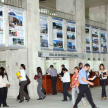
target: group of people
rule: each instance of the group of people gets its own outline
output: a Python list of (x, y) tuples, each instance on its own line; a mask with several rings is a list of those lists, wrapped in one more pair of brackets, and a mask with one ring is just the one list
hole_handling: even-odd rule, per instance
[[(82, 101), (84, 108), (86, 105), (86, 103), (84, 97), (85, 93), (88, 100), (92, 107), (93, 108), (97, 108), (93, 101), (89, 86), (90, 85), (94, 86), (93, 85), (92, 80), (94, 79), (89, 77), (90, 75), (91, 77), (91, 72), (89, 72), (90, 65), (88, 64), (82, 65), (84, 64), (80, 63), (78, 64), (80, 65), (74, 68), (74, 73), (72, 77), (70, 77), (70, 73), (68, 71), (65, 67), (65, 65), (60, 66), (62, 67), (61, 73), (59, 74), (59, 78), (62, 82), (63, 86), (63, 100), (61, 101), (68, 101), (67, 97), (68, 97), (70, 101), (71, 99), (73, 104), (72, 108), (78, 108), (78, 106), (77, 106), (80, 101)], [(18, 79), (20, 79), (19, 82), (20, 89), (19, 90), (19, 95), (17, 96), (17, 100), (19, 100), (19, 104), (20, 103), (24, 102), (24, 98), (25, 96), (25, 100), (28, 102), (30, 101), (30, 97), (29, 96), (27, 87), (31, 82), (29, 78), (26, 73), (26, 68), (24, 64), (21, 64), (20, 67), (20, 76), (17, 76)], [(10, 86), (9, 79), (8, 81), (8, 76), (5, 69), (2, 66), (0, 69), (0, 108), (2, 103), (3, 105), (3, 107), (9, 107), (6, 102), (8, 89)], [(100, 82), (102, 86), (102, 91), (101, 100), (105, 100), (107, 99), (106, 90), (107, 81), (108, 73), (104, 66), (104, 64), (100, 64), (99, 68), (99, 72), (96, 72), (96, 76), (100, 78)], [(39, 97), (40, 98), (36, 100), (42, 100), (46, 98), (46, 96), (42, 91), (42, 73), (42, 69), (39, 67), (37, 67), (36, 72), (37, 70), (37, 74), (39, 77), (35, 79), (38, 82), (37, 91)], [(51, 75), (52, 85), (53, 91), (53, 95), (57, 95), (56, 85), (57, 79), (57, 70), (52, 66), (54, 65), (50, 65), (49, 70), (48, 68), (46, 74), (50, 73)], [(68, 90), (69, 86), (72, 88), (72, 94), (69, 94)], [(76, 91), (78, 95), (77, 98), (75, 97)]]

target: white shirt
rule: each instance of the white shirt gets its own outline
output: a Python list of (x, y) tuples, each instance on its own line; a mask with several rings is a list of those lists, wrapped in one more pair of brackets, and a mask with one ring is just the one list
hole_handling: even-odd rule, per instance
[(6, 87), (6, 85), (7, 84), (3, 83), (3, 79), (1, 75), (0, 77), (0, 88)]
[(70, 82), (70, 76), (69, 72), (64, 73), (64, 75), (65, 76), (61, 77), (61, 80), (63, 83)]
[(8, 84), (10, 84), (8, 80), (7, 81), (7, 76), (5, 75), (4, 74), (3, 83)]
[(99, 74), (101, 74), (102, 76), (102, 78), (99, 79), (107, 79), (107, 77), (103, 77), (103, 72), (104, 73), (108, 71), (105, 69), (102, 73), (100, 69)]
[(25, 70), (23, 69), (21, 69), (20, 72), (20, 76), (22, 76), (22, 79), (21, 77), (20, 82), (23, 81), (27, 81), (26, 74)]

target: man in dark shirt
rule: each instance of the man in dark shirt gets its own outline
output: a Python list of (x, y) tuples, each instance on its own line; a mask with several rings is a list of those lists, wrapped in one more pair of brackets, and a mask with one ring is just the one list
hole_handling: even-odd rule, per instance
[[(61, 73), (59, 74), (62, 78), (64, 74), (62, 70), (61, 69)], [(64, 64), (62, 65), (61, 66), (62, 69), (66, 67), (65, 66)]]

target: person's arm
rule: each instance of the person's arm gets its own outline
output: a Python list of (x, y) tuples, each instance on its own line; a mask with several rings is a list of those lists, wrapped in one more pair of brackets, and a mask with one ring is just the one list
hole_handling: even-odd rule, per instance
[(89, 81), (88, 81), (84, 78), (82, 77), (81, 79), (82, 81), (87, 83), (91, 85), (93, 85), (93, 83)]
[(47, 69), (46, 74), (50, 73), (50, 69)]

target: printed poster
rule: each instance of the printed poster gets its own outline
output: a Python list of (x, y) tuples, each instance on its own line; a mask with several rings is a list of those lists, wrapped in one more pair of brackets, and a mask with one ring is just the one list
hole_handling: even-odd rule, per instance
[(25, 38), (24, 33), (24, 11), (20, 9), (16, 8), (8, 7), (8, 12), (9, 26), (9, 45), (18, 45), (23, 46), (24, 44), (24, 36)]
[(63, 50), (63, 20), (61, 19), (56, 18), (52, 18), (53, 22), (53, 46), (54, 48), (52, 49), (57, 50)]
[(49, 44), (48, 39), (48, 17), (46, 16), (42, 16), (41, 14), (40, 19), (40, 34), (41, 44), (41, 48), (48, 48), (48, 42)]
[(3, 19), (3, 6), (0, 6), (0, 45), (5, 45), (5, 37), (3, 33), (4, 24)]
[(76, 23), (75, 22), (67, 21), (67, 50), (70, 51), (76, 51)]
[(98, 53), (99, 53), (99, 29), (96, 27), (92, 27), (92, 44), (93, 52)]
[(90, 38), (90, 26), (86, 25), (85, 29), (86, 37), (86, 52), (91, 52), (91, 48), (90, 45), (91, 47)]
[(102, 53), (106, 53), (107, 51), (107, 33), (105, 29), (101, 29), (100, 31), (101, 35), (101, 51)]

